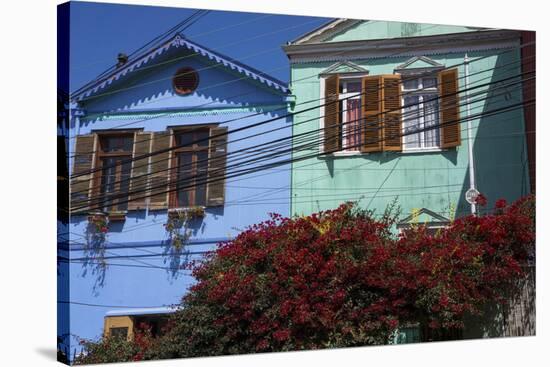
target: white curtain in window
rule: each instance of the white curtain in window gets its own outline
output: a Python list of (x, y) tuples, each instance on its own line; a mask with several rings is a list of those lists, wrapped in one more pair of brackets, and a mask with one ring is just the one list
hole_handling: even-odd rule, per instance
[(417, 131), (420, 129), (419, 106), (418, 107), (419, 100), (419, 96), (407, 96), (404, 98), (403, 119), (404, 138), (403, 140), (405, 149), (420, 148), (420, 133), (414, 133), (412, 132)]
[(425, 141), (425, 147), (435, 147), (439, 146), (439, 128), (428, 129), (431, 127), (438, 125), (438, 107), (437, 100), (433, 100), (438, 97), (436, 95), (425, 95), (424, 98), (424, 116), (424, 128), (426, 129), (424, 133)]
[(361, 140), (360, 121), (361, 112), (360, 109), (360, 99), (348, 99), (347, 102), (346, 122), (343, 129), (345, 136), (345, 146), (346, 150), (359, 150), (360, 146), (359, 145)]

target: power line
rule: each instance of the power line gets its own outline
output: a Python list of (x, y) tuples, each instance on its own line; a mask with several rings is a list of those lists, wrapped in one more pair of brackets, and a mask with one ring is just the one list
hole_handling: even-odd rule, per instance
[[(513, 51), (517, 48), (517, 50), (535, 43), (530, 41), (530, 43), (526, 43), (508, 50), (504, 51), (500, 53), (490, 55), (482, 56), (470, 61), (470, 62), (474, 62), (493, 56), (502, 54)], [(135, 124), (140, 122), (162, 117), (170, 114), (166, 112), (166, 114), (146, 119), (140, 120), (125, 124), (113, 127), (114, 128), (123, 127)], [(209, 88), (226, 84), (248, 78), (247, 76), (230, 81), (212, 85)], [(318, 74), (313, 74), (313, 75), (295, 80), (292, 82), (296, 82), (316, 77), (318, 77)], [(254, 93), (255, 92), (249, 92), (247, 93), (241, 93), (228, 98), (246, 95)], [(195, 108), (211, 104), (214, 102), (209, 102), (199, 106), (195, 106), (189, 109)], [(388, 56), (395, 56), (400, 54), (399, 52)], [(333, 54), (336, 55), (340, 54), (343, 52), (338, 52)], [(281, 69), (282, 68), (276, 68), (269, 71)], [(200, 90), (206, 89), (205, 87)], [(462, 63), (456, 65), (462, 65)], [(102, 115), (101, 113), (97, 116)]]
[[(298, 135), (305, 135), (317, 132), (323, 130), (324, 128), (323, 129), (315, 130), (304, 133)], [(506, 78), (492, 83), (501, 83), (502, 81), (516, 78), (516, 76), (513, 77), (507, 78)], [(487, 83), (475, 87), (473, 88), (477, 88), (485, 86), (491, 83)], [(240, 166), (244, 163), (248, 163), (251, 161), (245, 161), (245, 162), (237, 164), (236, 166)], [(141, 192), (146, 190), (144, 189), (140, 190), (135, 190), (132, 192)], [(274, 155), (269, 155), (266, 159), (272, 159)], [(295, 140), (297, 135), (294, 135), (292, 137), (293, 139), (293, 143)], [(433, 100), (437, 100), (438, 98), (442, 98), (446, 96), (440, 96), (442, 97), (433, 98)], [(292, 151), (293, 151), (297, 150), (297, 148), (293, 146)], [(502, 85), (499, 87), (507, 87), (510, 85)], [(90, 199), (86, 201), (88, 202), (92, 202), (93, 198)], [(474, 103), (480, 101), (478, 100), (471, 102)], [(288, 150), (280, 153), (284, 153), (289, 152)], [(304, 148), (307, 146), (302, 146), (298, 148)], [(385, 112), (385, 113), (392, 112), (393, 110)], [(355, 122), (357, 121), (351, 121), (347, 123)], [(399, 110), (403, 108), (405, 107), (401, 108), (397, 109), (394, 110)], [(195, 178), (197, 177), (190, 177), (192, 178), (188, 178), (188, 179)], [(255, 158), (256, 161), (258, 161), (258, 158)], [(159, 172), (153, 172), (155, 173), (150, 174), (155, 174)], [(460, 91), (456, 93), (456, 94), (460, 93)], [(426, 101), (422, 102), (426, 104)], [(407, 107), (411, 107), (409, 106), (404, 106)], [(485, 99), (487, 98), (483, 98), (483, 100)], [(417, 112), (412, 111), (415, 113)], [(378, 114), (381, 115), (383, 114)], [(152, 187), (155, 188), (157, 187)]]
[[(469, 74), (469, 76), (472, 76), (485, 73), (499, 69), (502, 69), (511, 65), (519, 64), (524, 60), (528, 58), (535, 57), (533, 56), (529, 56), (521, 60), (516, 60), (512, 62), (501, 65), (492, 68), (481, 70), (477, 72)], [(255, 116), (260, 115), (266, 112), (259, 112), (253, 114), (238, 118), (219, 122), (220, 125), (240, 120), (243, 120)], [(507, 68), (491, 75), (477, 80), (471, 84), (472, 86), (478, 83), (483, 80), (489, 79), (502, 72), (508, 71), (513, 68)], [(320, 101), (325, 99), (324, 95), (323, 97), (310, 100), (297, 104), (297, 106), (307, 104), (314, 102)], [(283, 127), (267, 131), (268, 132), (262, 132), (262, 134), (280, 130), (287, 127)], [(142, 143), (153, 139), (151, 138), (147, 139), (142, 139), (138, 142)], [(281, 110), (286, 110), (286, 107), (282, 107), (282, 108), (271, 111), (273, 112)], [(88, 152), (83, 152), (80, 154), (95, 153), (97, 151), (90, 151)], [(465, 78), (464, 76), (456, 78), (459, 80)], [(246, 138), (242, 138), (235, 141), (240, 141)], [(69, 155), (69, 157), (74, 157), (77, 155)], [(418, 90), (423, 90), (426, 88), (422, 88)], [(118, 127), (114, 127), (110, 129), (115, 129)], [(353, 98), (356, 96), (352, 96), (349, 98)], [(252, 135), (253, 137), (258, 135)]]
[[(138, 160), (173, 150), (185, 146), (189, 146), (227, 135), (259, 126), (289, 117), (292, 117), (298, 114), (311, 111), (331, 103), (333, 102), (326, 102), (326, 103), (316, 106), (304, 109), (300, 111), (287, 114), (259, 122), (239, 128), (205, 138), (195, 140), (187, 144), (172, 147), (150, 153), (127, 159), (122, 161), (121, 164), (128, 163), (134, 160)], [(111, 164), (98, 168), (93, 169), (77, 174), (70, 175), (74, 178), (90, 174), (106, 168), (111, 168), (115, 166)], [(473, 86), (461, 91), (472, 90), (496, 83), (496, 82)], [(363, 95), (366, 92), (361, 92), (342, 99), (340, 100), (345, 100)], [(410, 79), (411, 80), (417, 79), (414, 76), (409, 78), (402, 78), (400, 84), (405, 82)], [(243, 117), (221, 122), (223, 124), (243, 119)], [(448, 69), (465, 64), (464, 62), (444, 68)], [(499, 82), (509, 80), (513, 77), (501, 79)], [(479, 58), (474, 61), (480, 60)]]
[[(136, 191), (139, 191), (139, 190), (134, 191), (134, 194)], [(244, 162), (244, 163), (248, 163), (248, 162)], [(240, 164), (239, 165), (242, 165), (242, 163)], [(414, 131), (413, 133), (415, 133)], [(271, 158), (270, 156), (269, 158)], [(155, 189), (156, 187), (154, 187)], [(142, 189), (141, 191), (143, 191)], [(237, 165), (238, 166), (238, 165)], [(202, 184), (202, 183), (201, 183)], [(156, 194), (155, 195), (156, 195)]]
[[(171, 28), (167, 31), (161, 34), (134, 51), (128, 56), (129, 59), (145, 48), (158, 40), (159, 40), (171, 33), (175, 32), (181, 27), (188, 23), (194, 18), (203, 12), (203, 10), (197, 10), (191, 15)], [(106, 74), (112, 71), (116, 70), (117, 66), (112, 66), (107, 69), (99, 74), (93, 81), (87, 83), (70, 94), (73, 95), (77, 94), (81, 91), (89, 86), (102, 82), (101, 78)], [(130, 62), (134, 62), (133, 60)]]
[[(534, 103), (535, 99), (531, 99), (531, 100), (504, 107), (499, 108), (479, 114), (472, 115), (467, 119), (458, 119), (454, 121), (450, 121), (431, 127), (426, 128), (412, 132), (400, 134), (399, 137), (401, 137), (417, 133), (420, 131), (432, 130), (436, 128), (439, 128), (443, 125), (459, 123), (470, 119), (474, 119), (478, 117), (496, 114), (508, 111), (515, 107), (518, 107)], [(312, 155), (307, 155), (292, 159), (272, 163), (246, 170), (237, 171), (232, 174), (225, 177), (215, 178), (207, 183), (223, 180), (227, 177), (237, 177), (235, 176), (255, 172), (266, 167), (270, 167), (282, 165), (311, 158), (317, 156), (317, 154)], [(155, 193), (152, 195), (158, 195), (178, 190), (184, 189), (187, 187), (179, 187), (177, 188)], [(148, 196), (143, 196), (127, 200), (119, 201), (118, 204), (124, 203), (130, 201), (146, 198)], [(129, 195), (144, 191), (145, 190), (136, 190), (136, 191), (128, 193)], [(330, 154), (339, 150), (333, 150), (335, 151), (324, 152), (324, 154)], [(88, 205), (75, 208), (75, 210), (87, 207)], [(362, 144), (356, 144), (355, 147), (360, 147)], [(120, 196), (114, 195), (111, 200)], [(375, 142), (382, 141), (382, 139), (378, 139), (377, 141), (372, 141)], [(151, 188), (157, 188), (156, 186)], [(200, 184), (205, 184), (205, 182)]]

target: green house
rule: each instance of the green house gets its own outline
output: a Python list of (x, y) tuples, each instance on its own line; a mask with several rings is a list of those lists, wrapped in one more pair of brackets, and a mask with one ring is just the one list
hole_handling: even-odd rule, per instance
[[(491, 208), (495, 200), (502, 198), (512, 201), (531, 192), (529, 167), (533, 165), (526, 136), (525, 110), (530, 107), (525, 97), (527, 81), (533, 81), (535, 74), (523, 72), (525, 60), (521, 31), (369, 20), (336, 19), (283, 46), (291, 65), (291, 93), (295, 96), (293, 130), (293, 156), (291, 192), (291, 213), (299, 215), (336, 207), (344, 201), (353, 201), (380, 214), (392, 200), (397, 199), (404, 220), (423, 221), (436, 228), (457, 217)], [(467, 202), (466, 191), (475, 188), (467, 194), (473, 199), (479, 191), (489, 200), (485, 209)]]
[[(491, 209), (497, 199), (515, 200), (534, 191), (534, 116), (533, 112), (534, 74), (527, 66), (534, 66), (534, 52), (525, 52), (530, 46), (526, 32), (468, 27), (369, 20), (336, 19), (283, 46), (292, 66), (290, 86), (293, 97), (293, 159), (291, 181), (291, 214), (300, 215), (333, 208), (347, 201), (355, 201), (380, 215), (394, 199), (402, 210), (396, 231), (415, 223), (424, 223), (434, 232), (458, 217)], [(398, 331), (394, 343), (505, 335), (507, 331), (468, 328), (459, 336), (430, 336), (413, 325)], [(489, 200), (485, 207), (476, 204), (477, 193), (481, 193)]]

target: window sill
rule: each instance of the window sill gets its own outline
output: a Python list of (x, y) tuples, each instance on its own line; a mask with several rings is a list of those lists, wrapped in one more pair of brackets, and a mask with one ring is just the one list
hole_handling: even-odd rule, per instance
[[(359, 151), (340, 151), (342, 152), (337, 152), (320, 156), (320, 158), (327, 157), (337, 158), (342, 157), (347, 157), (364, 156), (372, 154), (386, 153), (390, 153), (390, 151), (363, 152)], [(400, 151), (396, 152), (391, 150), (391, 153), (406, 154), (412, 154), (435, 153), (440, 153), (445, 151), (448, 149), (438, 148), (422, 148), (418, 149), (407, 149)]]
[(171, 217), (177, 217), (181, 214), (186, 213), (184, 214), (188, 214), (193, 218), (202, 218), (206, 215), (205, 211), (206, 207), (204, 206), (191, 206), (191, 207), (169, 208), (168, 211), (168, 216)]
[(442, 152), (445, 150), (441, 148), (416, 148), (414, 149), (405, 149), (400, 152), (403, 154), (410, 154), (408, 153), (414, 154), (431, 153), (435, 153)]
[(125, 211), (114, 211), (112, 212), (108, 212), (107, 215), (109, 221), (112, 222), (116, 222), (125, 221), (127, 212)]

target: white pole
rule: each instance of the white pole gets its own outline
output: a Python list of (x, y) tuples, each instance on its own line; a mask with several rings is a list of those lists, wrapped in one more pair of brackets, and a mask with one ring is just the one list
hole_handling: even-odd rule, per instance
[[(474, 159), (473, 148), (474, 143), (472, 135), (472, 124), (470, 118), (470, 110), (471, 110), (469, 93), (468, 89), (469, 85), (469, 58), (466, 52), (464, 59), (465, 75), (465, 86), (466, 108), (467, 129), (468, 139), (468, 150), (469, 170), (469, 174), (470, 188), (474, 190), (476, 186), (475, 183)], [(475, 202), (471, 204), (471, 213), (474, 214), (476, 213), (476, 206)]]

